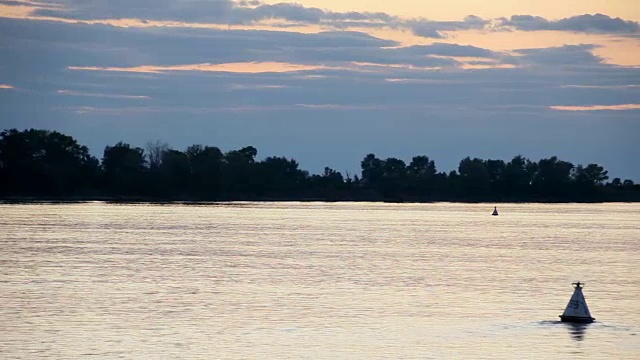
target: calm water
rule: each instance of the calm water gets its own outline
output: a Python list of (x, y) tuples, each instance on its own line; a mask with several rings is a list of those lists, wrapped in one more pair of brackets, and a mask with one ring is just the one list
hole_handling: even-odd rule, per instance
[[(489, 216), (494, 205), (472, 204), (240, 203), (220, 205), (123, 205), (87, 203), (83, 204), (0, 204), (0, 357), (4, 359), (73, 358), (188, 359), (542, 359), (563, 358), (640, 359), (640, 204), (498, 204), (500, 217)], [(597, 322), (581, 329), (557, 322), (572, 293), (571, 281), (585, 281), (584, 295)]]

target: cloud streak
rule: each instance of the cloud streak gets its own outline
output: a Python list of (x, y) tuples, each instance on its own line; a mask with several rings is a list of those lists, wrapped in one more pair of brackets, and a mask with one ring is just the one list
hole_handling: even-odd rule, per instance
[(597, 13), (599, 14), (587, 14), (556, 20), (548, 20), (539, 16), (523, 15), (516, 15), (512, 16), (508, 19), (504, 18), (500, 19), (497, 28), (512, 28), (523, 31), (567, 31), (589, 33), (632, 34), (638, 32), (638, 22), (632, 21), (627, 21), (620, 18), (612, 18), (606, 15)]
[(22, 0), (0, 0), (0, 5), (13, 6), (34, 6), (42, 8), (54, 8), (62, 6), (59, 4), (34, 1)]
[(57, 93), (61, 95), (75, 96), (88, 97), (93, 97), (111, 99), (123, 99), (140, 100), (149, 99), (149, 96), (137, 95), (108, 94), (98, 93), (90, 93), (68, 90), (58, 90)]
[(490, 20), (485, 20), (479, 17), (472, 15), (466, 17), (463, 21), (435, 21), (424, 19), (411, 19), (399, 22), (402, 26), (410, 29), (414, 35), (427, 38), (441, 39), (446, 38), (445, 32), (449, 32), (465, 30), (481, 30), (485, 28), (490, 24)]
[(174, 71), (222, 72), (245, 73), (266, 73), (295, 72), (324, 69), (328, 67), (278, 62), (242, 62), (240, 63), (233, 63), (211, 64), (207, 63), (201, 64), (191, 64), (168, 66), (146, 65), (131, 67), (103, 67), (89, 66), (85, 67), (77, 66), (69, 66), (68, 70), (91, 71), (124, 72), (141, 73), (155, 73), (157, 74)]
[(621, 104), (617, 105), (599, 105), (577, 106), (563, 106), (559, 105), (553, 106), (549, 107), (554, 110), (567, 111), (619, 111), (636, 110), (640, 110), (640, 104)]
[(566, 31), (588, 33), (617, 34), (638, 34), (638, 22), (610, 17), (603, 14), (587, 14), (555, 20), (549, 20), (542, 17), (529, 15), (514, 15), (509, 18), (483, 19), (474, 15), (469, 15), (461, 21), (438, 21), (421, 18), (405, 18), (380, 12), (337, 12), (291, 3), (266, 4), (258, 1), (204, 0), (183, 1), (179, 0), (130, 0), (125, 2), (97, 0), (54, 0), (46, 5), (35, 2), (1, 1), (7, 5), (28, 4), (35, 7), (31, 15), (45, 17), (82, 20), (99, 20), (140, 19), (146, 21), (173, 21), (186, 23), (202, 23), (236, 25), (253, 25), (267, 22), (276, 27), (284, 27), (314, 25), (337, 29), (358, 28), (387, 28), (408, 30), (418, 37), (438, 39), (448, 38), (447, 32), (470, 30), (501, 31), (513, 29), (523, 31)]
[(558, 47), (531, 49), (519, 49), (514, 51), (518, 56), (508, 59), (511, 63), (523, 65), (534, 65), (538, 66), (551, 65), (561, 65), (574, 67), (577, 66), (593, 66), (602, 65), (605, 60), (601, 57), (593, 54), (593, 50), (599, 47), (594, 44), (581, 44), (579, 45), (566, 45)]

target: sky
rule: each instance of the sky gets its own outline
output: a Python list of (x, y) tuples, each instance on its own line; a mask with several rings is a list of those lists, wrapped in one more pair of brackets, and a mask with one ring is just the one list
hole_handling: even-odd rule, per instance
[(351, 175), (360, 174), (360, 161), (370, 152), (381, 158), (396, 157), (408, 163), (414, 155), (428, 155), (440, 171), (453, 171), (466, 156), (506, 160), (520, 154), (534, 161), (553, 156), (577, 164), (597, 163), (609, 170), (609, 176), (640, 182), (640, 4), (633, 0), (393, 0), (300, 0), (296, 2), (208, 0), (0, 0), (0, 129), (38, 128), (56, 130), (74, 137), (100, 159), (104, 147), (122, 141), (141, 147), (159, 139), (182, 151), (191, 144), (213, 145), (227, 152), (248, 145), (258, 148), (258, 158), (281, 156), (297, 159), (301, 168), (319, 174), (326, 166)]

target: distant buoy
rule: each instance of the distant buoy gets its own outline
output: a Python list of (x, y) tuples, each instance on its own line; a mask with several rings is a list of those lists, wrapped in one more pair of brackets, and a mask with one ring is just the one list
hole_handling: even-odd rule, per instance
[(592, 323), (595, 319), (591, 315), (582, 291), (582, 283), (578, 282), (576, 283), (572, 283), (575, 289), (573, 294), (564, 312), (560, 317), (562, 322), (585, 323)]
[(497, 207), (494, 207), (494, 210), (492, 214), (494, 216), (498, 216), (499, 214), (497, 210)]

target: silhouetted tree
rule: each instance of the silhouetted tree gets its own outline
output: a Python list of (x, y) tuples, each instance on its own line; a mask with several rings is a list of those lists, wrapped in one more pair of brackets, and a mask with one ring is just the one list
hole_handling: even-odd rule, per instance
[(165, 142), (159, 140), (154, 141), (146, 143), (146, 149), (147, 163), (151, 171), (161, 168), (163, 156), (166, 151), (170, 149), (170, 146)]
[(467, 196), (483, 196), (489, 193), (491, 181), (489, 172), (484, 161), (477, 158), (471, 159), (467, 157), (461, 161), (458, 168), (463, 194)]
[(226, 165), (225, 170), (225, 183), (229, 192), (235, 194), (255, 195), (259, 180), (255, 178), (257, 171), (257, 167), (255, 162), (255, 158), (257, 154), (257, 150), (252, 146), (248, 146), (238, 150), (227, 152), (224, 157)]
[(505, 181), (504, 177), (506, 169), (506, 163), (502, 160), (497, 160), (489, 159), (485, 161), (485, 166), (489, 179), (490, 187), (492, 194), (500, 195), (504, 193)]
[(79, 145), (76, 140), (69, 136), (53, 131), (31, 129), (22, 131), (12, 129), (0, 132), (0, 186), (2, 193), (9, 193), (27, 195), (51, 195), (55, 196), (72, 195), (83, 189), (87, 189), (94, 186), (99, 172), (99, 161), (90, 155), (87, 147)]
[(623, 187), (626, 188), (630, 189), (634, 187), (635, 185), (633, 181), (629, 179), (625, 179), (622, 184)]
[(384, 161), (378, 158), (373, 154), (367, 154), (361, 163), (362, 175), (362, 179), (365, 183), (367, 185), (375, 189), (380, 183), (384, 175)]
[(533, 162), (519, 155), (506, 163), (502, 160), (465, 157), (460, 161), (457, 171), (437, 173), (435, 163), (428, 156), (414, 156), (408, 166), (402, 159), (394, 158), (380, 159), (370, 153), (361, 161), (362, 177), (345, 175), (327, 166), (321, 174), (310, 176), (308, 172), (300, 169), (297, 160), (281, 157), (267, 157), (261, 162), (256, 162), (257, 149), (250, 146), (224, 153), (217, 147), (198, 145), (189, 146), (185, 151), (174, 150), (161, 141), (147, 143), (147, 151), (122, 142), (104, 148), (102, 164), (72, 138), (54, 131), (32, 129), (23, 131), (12, 129), (0, 133), (0, 196), (86, 196), (107, 194), (131, 198), (137, 196), (164, 199), (203, 199), (207, 200), (261, 198), (299, 199), (306, 198), (380, 200), (499, 200), (505, 197), (510, 200), (580, 201), (623, 200), (640, 201), (640, 187), (630, 180), (614, 179), (607, 185), (608, 172), (599, 164), (577, 165), (553, 157)]
[(451, 170), (448, 174), (444, 175), (445, 181), (445, 189), (444, 191), (447, 196), (455, 198), (458, 198), (463, 195), (462, 192), (462, 180), (460, 175), (455, 170)]
[(538, 162), (537, 171), (534, 177), (532, 185), (535, 190), (541, 195), (550, 196), (562, 196), (567, 194), (572, 180), (571, 177), (571, 173), (574, 166), (572, 163), (560, 160), (555, 156), (548, 159), (542, 159)]
[(329, 188), (337, 188), (341, 186), (345, 181), (341, 173), (335, 170), (325, 166), (323, 173), (321, 177), (323, 186)]
[(503, 189), (506, 194), (510, 196), (521, 195), (528, 195), (530, 187), (537, 169), (537, 164), (532, 162), (520, 155), (516, 155), (510, 162), (505, 165), (503, 176)]
[(382, 181), (382, 193), (385, 198), (389, 198), (396, 199), (404, 193), (406, 186), (407, 170), (405, 162), (396, 158), (387, 158), (383, 163), (383, 169), (384, 171)]
[(220, 196), (224, 190), (224, 176), (225, 158), (221, 150), (216, 147), (197, 145), (193, 145), (187, 148), (186, 153), (191, 165), (192, 171), (192, 191), (196, 196), (207, 199), (214, 199)]
[(574, 169), (573, 178), (578, 184), (585, 185), (591, 187), (602, 185), (608, 178), (608, 172), (603, 167), (596, 164), (590, 164), (585, 167), (579, 165)]
[(435, 188), (434, 179), (437, 173), (435, 163), (432, 159), (431, 161), (428, 156), (415, 156), (407, 167), (408, 187), (409, 191), (420, 196), (430, 195)]
[(137, 147), (133, 148), (128, 144), (120, 142), (115, 145), (106, 147), (103, 154), (102, 165), (104, 173), (104, 179), (105, 185), (109, 192), (114, 195), (140, 195), (145, 193), (145, 188), (146, 162), (143, 149)]
[(261, 190), (269, 194), (285, 194), (287, 193), (295, 195), (303, 188), (306, 178), (308, 174), (298, 168), (298, 164), (295, 160), (282, 157), (268, 157), (259, 164), (259, 175), (260, 183), (264, 186)]
[(171, 149), (163, 150), (160, 171), (164, 185), (164, 189), (163, 194), (166, 196), (183, 196), (187, 194), (191, 176), (191, 165), (188, 156), (183, 152)]

